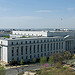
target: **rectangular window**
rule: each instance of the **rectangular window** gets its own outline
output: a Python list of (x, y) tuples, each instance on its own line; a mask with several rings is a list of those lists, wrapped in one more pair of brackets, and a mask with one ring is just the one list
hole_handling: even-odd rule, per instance
[(47, 51), (49, 51), (49, 44), (47, 44)]
[(62, 43), (62, 50), (63, 48), (63, 41)]
[(23, 57), (20, 58), (23, 59)]
[(25, 54), (27, 54), (27, 47), (26, 45), (26, 50)]
[(27, 41), (24, 42), (27, 44)]
[(34, 54), (35, 52), (35, 44), (34, 46)]
[(44, 56), (46, 56), (46, 53), (44, 53)]
[(31, 55), (31, 50), (32, 46), (30, 44), (30, 53)]
[(49, 53), (48, 51), (48, 55), (49, 57)]
[(51, 44), (51, 51), (52, 49), (52, 42)]
[(36, 57), (36, 55), (33, 56)]
[(26, 58), (27, 59), (28, 59), (27, 55)]
[(39, 52), (39, 45), (37, 45), (37, 52)]
[(30, 54), (30, 59), (32, 59), (32, 56)]
[(12, 56), (14, 56), (14, 47), (12, 47)]
[(41, 53), (41, 57), (43, 57), (43, 53)]
[(60, 48), (60, 42), (59, 44), (59, 50)]
[(41, 52), (43, 52), (43, 44), (41, 44)]
[(44, 51), (46, 51), (46, 44), (44, 44)]
[(14, 58), (11, 59), (14, 60)]
[(13, 41), (11, 44), (13, 45)]
[(38, 53), (38, 57), (39, 59), (39, 55)]
[(19, 61), (19, 57), (17, 57), (17, 61)]
[(19, 47), (17, 47), (16, 51), (16, 55), (18, 55), (18, 53)]
[(54, 45), (53, 50), (55, 50), (55, 43), (52, 45)]
[(23, 55), (23, 46), (21, 46), (21, 55)]
[(56, 49), (58, 49), (58, 43), (56, 43)]

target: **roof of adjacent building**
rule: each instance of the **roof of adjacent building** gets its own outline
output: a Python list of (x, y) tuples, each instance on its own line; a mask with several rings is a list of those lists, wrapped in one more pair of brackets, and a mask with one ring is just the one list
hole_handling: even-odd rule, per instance
[(0, 38), (0, 40), (23, 40), (26, 39), (24, 40), (28, 39), (26, 40), (31, 39), (44, 39), (55, 38), (65, 38), (60, 36), (56, 36), (54, 37), (33, 37), (21, 38)]

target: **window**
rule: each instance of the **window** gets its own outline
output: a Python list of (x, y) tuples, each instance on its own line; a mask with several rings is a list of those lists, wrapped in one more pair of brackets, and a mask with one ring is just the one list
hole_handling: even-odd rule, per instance
[(39, 40), (37, 40), (37, 43), (39, 43)]
[(46, 51), (46, 44), (44, 44), (44, 51)]
[(14, 47), (12, 47), (12, 56), (14, 56)]
[(13, 45), (13, 42), (10, 43)]
[(16, 44), (18, 45), (18, 41)]
[(19, 57), (17, 57), (17, 61), (19, 61)]
[(49, 53), (48, 51), (48, 55), (49, 57)]
[(60, 42), (59, 44), (59, 50), (60, 48)]
[(58, 49), (58, 43), (56, 43), (56, 49)]
[(36, 55), (33, 56), (36, 57)]
[(58, 41), (57, 38), (56, 41)]
[(23, 59), (23, 57), (20, 58)]
[(27, 44), (27, 41), (24, 42)]
[(21, 46), (21, 55), (23, 55), (23, 46)]
[(32, 42), (35, 43), (35, 41)]
[(30, 60), (32, 58), (31, 54), (30, 56)]
[(53, 50), (55, 50), (55, 43), (52, 45), (54, 45)]
[(31, 43), (31, 41), (28, 42)]
[(51, 44), (51, 51), (52, 49), (52, 42)]
[(49, 44), (47, 44), (47, 51), (49, 51)]
[(44, 53), (44, 56), (46, 56), (46, 53)]
[(43, 44), (41, 44), (41, 53), (43, 50)]
[(14, 56), (14, 50), (12, 50), (12, 56)]
[(58, 51), (55, 52), (58, 53)]
[(14, 60), (14, 58), (11, 59)]
[(46, 40), (43, 41), (46, 42)]
[(31, 50), (32, 46), (30, 44), (30, 53), (31, 55)]
[(37, 52), (39, 52), (39, 45), (37, 45)]
[(39, 55), (38, 53), (38, 57), (39, 59)]
[(18, 53), (19, 47), (17, 47), (16, 51), (16, 55), (18, 55)]
[(35, 44), (34, 46), (34, 54), (35, 52)]
[(26, 55), (26, 60), (28, 58)]
[(23, 44), (23, 42), (20, 43)]
[(42, 44), (42, 39), (41, 42)]
[(46, 41), (49, 42), (49, 40)]
[(41, 53), (41, 57), (43, 57), (43, 53)]
[(26, 45), (26, 50), (25, 54), (27, 54), (27, 47)]
[(62, 43), (62, 50), (63, 48), (63, 41)]

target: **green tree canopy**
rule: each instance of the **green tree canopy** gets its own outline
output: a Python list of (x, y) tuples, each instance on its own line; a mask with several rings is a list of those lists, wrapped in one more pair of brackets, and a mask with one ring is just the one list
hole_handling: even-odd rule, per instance
[(21, 65), (25, 64), (24, 63), (23, 59), (21, 59), (20, 64)]
[(47, 58), (44, 56), (40, 58), (40, 64), (42, 64), (42, 65), (46, 63), (47, 62)]
[(54, 60), (53, 56), (50, 56), (48, 61), (50, 65), (51, 63), (51, 66), (54, 62)]
[(75, 59), (75, 55), (73, 55), (72, 58)]
[(5, 70), (3, 66), (1, 64), (0, 66), (0, 75), (5, 75)]
[(36, 58), (34, 56), (33, 60), (34, 64), (36, 62)]

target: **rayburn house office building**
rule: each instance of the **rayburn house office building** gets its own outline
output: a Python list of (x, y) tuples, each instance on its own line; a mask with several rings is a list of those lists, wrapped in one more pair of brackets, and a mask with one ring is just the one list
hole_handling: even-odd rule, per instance
[(41, 59), (39, 58), (44, 56), (48, 57), (53, 53), (65, 52), (63, 51), (68, 50), (72, 53), (74, 53), (73, 49), (74, 51), (73, 41), (74, 39), (69, 36), (65, 36), (67, 37), (40, 37), (26, 38), (4, 38), (0, 39), (0, 60), (5, 62), (8, 63), (11, 61), (9, 60), (15, 60), (20, 61), (22, 58), (25, 62), (30, 61), (35, 57), (37, 59)]

